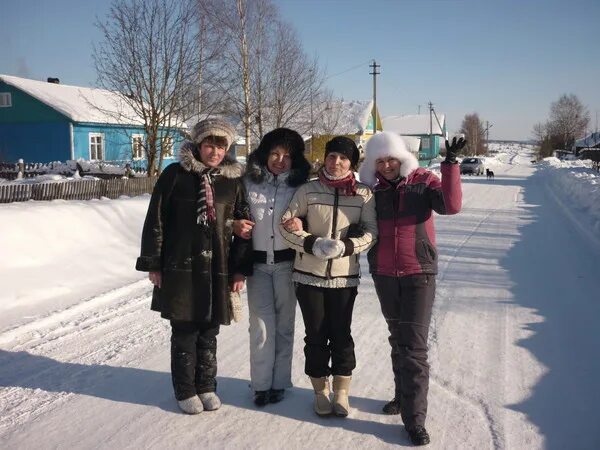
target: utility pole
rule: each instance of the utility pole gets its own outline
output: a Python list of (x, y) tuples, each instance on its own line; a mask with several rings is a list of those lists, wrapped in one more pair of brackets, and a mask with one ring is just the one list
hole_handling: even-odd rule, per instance
[(310, 132), (311, 136), (310, 143), (310, 157), (311, 163), (313, 160), (314, 135), (314, 129), (313, 108), (314, 86), (314, 80), (313, 76), (314, 74), (313, 69), (310, 69), (311, 86), (310, 87)]
[(374, 127), (373, 130), (373, 134), (376, 134), (377, 130), (377, 114), (376, 91), (376, 76), (380, 74), (377, 70), (381, 65), (377, 65), (374, 59), (372, 63), (369, 67), (371, 67), (373, 71), (369, 74), (373, 76), (373, 102), (374, 102), (372, 114), (373, 114), (373, 123)]
[(489, 152), (489, 130), (493, 125), (494, 124), (489, 124), (489, 121), (486, 121), (486, 126), (485, 130), (486, 138), (486, 154), (490, 153)]
[(429, 154), (431, 154), (431, 150), (433, 146), (432, 139), (432, 121), (433, 109), (433, 105), (431, 101), (428, 102), (429, 110), (430, 127), (429, 130)]

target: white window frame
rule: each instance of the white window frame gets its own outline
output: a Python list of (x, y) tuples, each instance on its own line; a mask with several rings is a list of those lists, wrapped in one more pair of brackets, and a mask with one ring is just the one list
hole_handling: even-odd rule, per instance
[(0, 108), (7, 108), (12, 107), (12, 97), (10, 92), (0, 92)]
[[(132, 134), (131, 138), (132, 152), (132, 160), (140, 160), (144, 159), (144, 150), (143, 146), (144, 140), (144, 134)], [(138, 146), (137, 151), (136, 150), (136, 145)]]
[[(104, 133), (89, 133), (89, 160), (105, 160), (105, 144)], [(94, 140), (100, 138), (100, 142)], [(93, 155), (93, 148), (96, 153)], [(96, 155), (96, 159), (91, 157)], [(100, 154), (97, 153), (99, 149)], [(100, 158), (97, 157), (100, 156)]]
[(171, 136), (165, 136), (161, 137), (161, 149), (163, 158), (173, 158), (174, 154), (173, 149), (174, 151), (173, 137)]

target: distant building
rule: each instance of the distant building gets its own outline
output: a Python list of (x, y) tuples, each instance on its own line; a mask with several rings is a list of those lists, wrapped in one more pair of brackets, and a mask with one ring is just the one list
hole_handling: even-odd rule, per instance
[[(57, 78), (44, 82), (0, 74), (0, 160), (13, 161), (21, 158), (28, 162), (43, 162), (77, 160), (133, 161), (134, 165), (145, 166), (145, 157), (142, 146), (146, 139), (142, 118), (129, 107), (117, 93), (99, 89), (58, 84)], [(183, 124), (181, 129), (171, 133), (163, 142), (164, 166), (175, 161), (175, 152), (183, 138), (181, 131), (186, 128)]]
[(585, 150), (600, 149), (600, 132), (594, 132), (582, 139), (578, 140), (574, 143), (574, 155), (579, 156), (582, 151)]
[[(427, 166), (431, 160), (437, 157), (447, 138), (447, 131), (445, 118), (445, 114), (421, 114), (419, 115), (402, 115), (388, 116), (383, 118), (383, 126), (384, 130), (394, 132), (406, 137), (418, 138), (420, 142), (418, 153), (420, 165)], [(409, 144), (409, 147), (414, 147), (415, 144)]]
[[(325, 144), (335, 136), (344, 135), (354, 140), (361, 152), (361, 160), (364, 156), (364, 147), (369, 138), (374, 134), (374, 123), (373, 119), (374, 101), (351, 101), (335, 100), (327, 103), (319, 122), (315, 126), (314, 135), (308, 136), (306, 141), (309, 160), (323, 162), (323, 158), (325, 149)], [(383, 131), (382, 121), (377, 110), (377, 131)]]

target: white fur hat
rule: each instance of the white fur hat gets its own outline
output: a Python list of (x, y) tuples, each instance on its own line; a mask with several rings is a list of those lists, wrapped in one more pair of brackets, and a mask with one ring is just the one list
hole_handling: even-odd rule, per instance
[(376, 134), (368, 140), (365, 150), (365, 159), (361, 165), (359, 173), (361, 182), (373, 187), (377, 181), (376, 174), (376, 160), (380, 158), (391, 157), (398, 159), (401, 163), (400, 172), (401, 176), (406, 177), (413, 171), (419, 167), (418, 159), (408, 150), (404, 141), (399, 134), (384, 131)]

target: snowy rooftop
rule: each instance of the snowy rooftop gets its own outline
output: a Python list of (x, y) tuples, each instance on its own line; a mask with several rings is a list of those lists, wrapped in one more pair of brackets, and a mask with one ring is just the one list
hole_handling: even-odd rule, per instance
[[(418, 135), (429, 134), (430, 126), (430, 114), (422, 114), (420, 115), (401, 115), (387, 116), (382, 119), (384, 131), (390, 131), (405, 135)], [(443, 135), (443, 131), (438, 124), (434, 116), (431, 116), (431, 122), (432, 134), (437, 135)], [(445, 114), (438, 114), (437, 116), (442, 127), (445, 125)]]
[(578, 148), (582, 148), (593, 147), (600, 145), (600, 132), (596, 132), (592, 133), (586, 137), (575, 142), (575, 146)]
[(143, 125), (143, 120), (123, 99), (119, 94), (102, 89), (90, 88), (51, 83), (0, 74), (0, 80), (28, 94), (61, 113), (74, 122), (119, 124), (130, 125)]
[(331, 134), (362, 134), (365, 130), (372, 112), (373, 105), (373, 101), (348, 101), (338, 100), (340, 101), (331, 102), (326, 111), (332, 111), (334, 115), (339, 113), (336, 126)]

